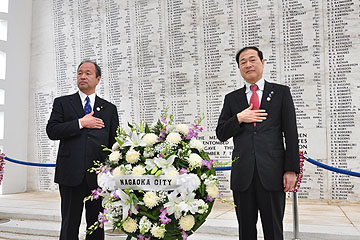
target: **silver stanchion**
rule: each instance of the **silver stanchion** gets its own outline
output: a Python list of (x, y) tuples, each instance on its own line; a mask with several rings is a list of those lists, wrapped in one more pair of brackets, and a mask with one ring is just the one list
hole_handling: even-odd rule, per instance
[(294, 238), (291, 240), (300, 240), (299, 233), (299, 225), (298, 210), (298, 206), (297, 192), (293, 192), (293, 224), (293, 228)]

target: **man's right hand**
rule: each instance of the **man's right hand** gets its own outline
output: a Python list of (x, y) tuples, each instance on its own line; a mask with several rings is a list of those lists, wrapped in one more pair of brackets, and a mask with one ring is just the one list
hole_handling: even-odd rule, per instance
[(80, 120), (81, 126), (84, 128), (91, 128), (100, 129), (104, 127), (105, 127), (103, 120), (99, 118), (97, 118), (93, 116), (94, 112), (93, 110), (91, 113), (87, 114), (83, 117)]
[(259, 110), (252, 110), (253, 106), (253, 104), (250, 105), (250, 106), (241, 112), (237, 113), (237, 117), (239, 124), (244, 123), (258, 122), (262, 122), (267, 119), (266, 118), (267, 115), (266, 110), (261, 109)]

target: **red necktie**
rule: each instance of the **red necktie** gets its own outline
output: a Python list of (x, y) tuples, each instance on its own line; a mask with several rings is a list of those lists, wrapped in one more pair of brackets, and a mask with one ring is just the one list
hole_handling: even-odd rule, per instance
[[(251, 85), (250, 88), (252, 92), (252, 94), (250, 100), (250, 105), (253, 104), (253, 106), (252, 110), (259, 110), (259, 98), (256, 92), (258, 88), (259, 87), (255, 84), (253, 85)], [(254, 121), (254, 126), (256, 126), (256, 124)]]

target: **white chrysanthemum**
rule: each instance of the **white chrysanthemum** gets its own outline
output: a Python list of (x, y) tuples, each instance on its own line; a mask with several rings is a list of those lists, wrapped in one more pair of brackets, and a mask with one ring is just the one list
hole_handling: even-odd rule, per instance
[(187, 135), (189, 131), (189, 127), (185, 124), (180, 124), (176, 125), (176, 130), (184, 135)]
[(151, 146), (157, 142), (158, 142), (158, 136), (156, 134), (152, 133), (150, 133), (146, 134), (143, 138), (143, 139), (145, 142), (147, 146)]
[(129, 150), (126, 154), (126, 160), (127, 162), (132, 164), (137, 162), (138, 161), (140, 157), (140, 153), (137, 151), (133, 149)]
[(195, 148), (200, 151), (204, 150), (205, 147), (203, 143), (202, 142), (202, 141), (192, 138), (193, 139), (191, 139), (189, 144), (191, 148)]
[(120, 166), (116, 167), (113, 171), (113, 176), (116, 176), (125, 175), (126, 172), (124, 167), (123, 166)]
[(155, 192), (150, 191), (145, 193), (143, 199), (145, 206), (151, 209), (152, 208), (158, 205), (160, 199)]
[(109, 159), (112, 163), (113, 162), (117, 163), (121, 158), (121, 153), (118, 151), (114, 151), (109, 155)]
[(152, 227), (150, 232), (151, 232), (152, 235), (156, 238), (163, 238), (166, 231), (167, 230), (163, 227), (157, 226), (158, 225)]
[(193, 167), (193, 168), (201, 166), (202, 160), (202, 159), (199, 155), (195, 153), (191, 153), (188, 158), (188, 161), (191, 167)]
[(135, 166), (132, 171), (132, 175), (143, 175), (146, 171), (144, 167), (140, 165), (136, 166)]
[(209, 195), (211, 198), (215, 198), (219, 197), (219, 192), (217, 187), (216, 184), (210, 184), (206, 186), (206, 191)]
[(187, 215), (182, 217), (181, 217), (179, 221), (179, 224), (181, 228), (185, 231), (189, 231), (194, 226), (195, 222), (195, 218), (191, 215)]
[(179, 133), (175, 132), (172, 132), (167, 136), (166, 141), (170, 143), (177, 144), (181, 141), (181, 135)]
[(130, 217), (128, 217), (123, 223), (123, 228), (126, 232), (130, 233), (134, 233), (137, 229), (138, 225), (135, 219), (134, 219)]
[(118, 142), (115, 142), (112, 147), (112, 151), (118, 151), (120, 148), (120, 146)]
[(151, 221), (145, 216), (144, 216), (140, 219), (139, 223), (139, 227), (141, 235), (142, 234), (144, 234), (149, 231), (152, 225)]

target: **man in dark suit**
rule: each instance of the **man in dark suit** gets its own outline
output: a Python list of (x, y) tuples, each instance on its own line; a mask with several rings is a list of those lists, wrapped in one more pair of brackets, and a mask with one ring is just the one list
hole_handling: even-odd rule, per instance
[[(104, 161), (107, 155), (102, 150), (101, 145), (111, 146), (115, 141), (116, 131), (119, 124), (118, 115), (116, 106), (96, 95), (95, 90), (101, 78), (101, 70), (95, 62), (89, 61), (84, 61), (79, 65), (77, 73), (77, 84), (80, 91), (70, 95), (59, 97), (54, 100), (52, 112), (46, 128), (47, 134), (51, 140), (60, 140), (55, 173), (55, 182), (59, 184), (61, 200), (61, 210), (62, 220), (60, 236), (60, 240), (74, 240), (78, 239), (79, 228), (84, 204), (83, 199), (91, 194), (91, 190), (98, 188), (96, 174), (86, 171), (93, 166), (93, 160)], [(101, 199), (85, 202), (87, 228), (97, 221), (98, 215), (103, 209), (101, 205)], [(99, 240), (104, 239), (104, 229), (99, 229), (90, 235), (85, 236), (87, 240)]]
[(258, 211), (260, 214), (265, 240), (283, 240), (283, 219), (285, 207), (285, 192), (294, 188), (297, 178), (296, 174), (300, 172), (299, 161), (298, 138), (295, 111), (289, 88), (285, 86), (265, 81), (263, 77), (264, 60), (262, 52), (257, 47), (245, 47), (237, 53), (236, 60), (245, 83), (244, 87), (226, 95), (216, 130), (217, 137), (221, 142), (233, 137), (234, 148), (232, 156), (234, 160), (231, 172), (230, 187), (233, 191), (233, 195), (239, 227), (239, 240), (257, 240), (256, 224), (258, 219)]

